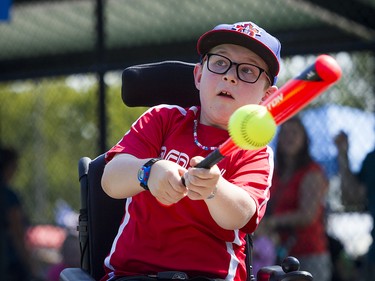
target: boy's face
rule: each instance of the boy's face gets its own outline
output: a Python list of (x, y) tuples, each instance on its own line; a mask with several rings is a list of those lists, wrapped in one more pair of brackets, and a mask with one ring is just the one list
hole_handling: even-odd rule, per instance
[[(207, 55), (201, 64), (197, 64), (194, 71), (196, 88), (200, 91), (201, 109), (201, 123), (226, 129), (229, 118), (234, 111), (240, 107), (247, 104), (259, 104), (263, 98), (277, 90), (277, 86), (271, 86), (269, 79), (264, 71), (255, 83), (246, 83), (238, 78), (235, 64), (225, 74), (220, 74), (214, 73), (207, 68)], [(209, 53), (223, 56), (229, 59), (234, 63), (246, 63), (258, 66), (268, 72), (268, 68), (265, 62), (258, 55), (246, 48), (241, 46), (229, 44), (222, 44), (211, 49)]]

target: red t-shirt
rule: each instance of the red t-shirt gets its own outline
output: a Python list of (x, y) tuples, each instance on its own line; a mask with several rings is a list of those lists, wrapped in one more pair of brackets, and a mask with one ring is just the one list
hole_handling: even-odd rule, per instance
[[(269, 195), (269, 190), (272, 179), (273, 163), (273, 154), (271, 148), (267, 147), (256, 151), (246, 151), (237, 149), (218, 163), (220, 169), (224, 178), (246, 190), (257, 204), (257, 212), (245, 227), (237, 230), (226, 230), (217, 225), (210, 215), (204, 200), (191, 200), (187, 197), (172, 206), (163, 206), (148, 192), (142, 192), (126, 200), (125, 214), (109, 254), (105, 260), (106, 276), (101, 280), (106, 280), (113, 276), (149, 274), (173, 270), (186, 272), (190, 277), (203, 276), (233, 280), (244, 280), (246, 276), (245, 257), (244, 249), (245, 245), (244, 237), (246, 233), (252, 233), (263, 216)], [(140, 158), (161, 157), (187, 167), (191, 158), (198, 155), (205, 157), (210, 153), (195, 145), (193, 135), (194, 120), (199, 116), (200, 107), (193, 107), (186, 109), (177, 106), (161, 105), (148, 110), (135, 122), (119, 143), (106, 154), (107, 161), (111, 160), (116, 153), (128, 153)], [(199, 142), (207, 146), (218, 146), (229, 137), (228, 131), (199, 124), (198, 129)]]
[[(289, 250), (289, 254), (297, 257), (314, 254), (319, 254), (327, 252), (327, 239), (325, 231), (324, 206), (324, 201), (322, 201), (312, 223), (304, 227), (290, 229), (280, 230), (281, 239), (284, 244)], [(281, 183), (276, 173), (273, 178), (273, 182), (271, 192), (270, 208), (273, 215), (281, 215), (285, 213), (294, 212), (299, 209), (299, 201), (301, 184), (305, 176), (309, 173), (315, 171), (322, 173), (324, 173), (320, 166), (316, 163), (312, 162), (310, 164), (299, 169), (287, 183)], [(317, 188), (313, 192), (322, 192), (322, 195), (325, 194), (328, 187), (328, 182), (326, 182), (325, 186)], [(320, 197), (324, 200), (324, 195)]]

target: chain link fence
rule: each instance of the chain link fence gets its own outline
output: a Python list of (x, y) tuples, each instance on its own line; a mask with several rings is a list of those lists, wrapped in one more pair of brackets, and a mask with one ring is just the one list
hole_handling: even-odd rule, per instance
[[(80, 206), (80, 197), (78, 178), (78, 160), (85, 155), (93, 159), (100, 154), (99, 147), (98, 80), (95, 74), (83, 73), (78, 75), (44, 78), (0, 83), (0, 145), (8, 147), (13, 147), (19, 152), (20, 158), (18, 169), (12, 184), (21, 197), (25, 210), (32, 225), (49, 224), (74, 227)], [(314, 158), (323, 166), (330, 181), (330, 188), (327, 198), (327, 231), (339, 240), (345, 248), (348, 263), (347, 274), (350, 278), (345, 280), (362, 280), (361, 270), (362, 258), (367, 252), (372, 241), (370, 235), (373, 225), (373, 219), (368, 213), (364, 203), (349, 206), (344, 204), (340, 187), (340, 175), (337, 164), (337, 150), (333, 140), (340, 131), (347, 132), (349, 139), (349, 157), (351, 168), (354, 172), (358, 172), (366, 155), (375, 148), (375, 120), (374, 116), (375, 98), (374, 88), (375, 74), (375, 61), (374, 52), (368, 51), (331, 53), (337, 60), (343, 71), (342, 79), (314, 101), (300, 113), (311, 139), (311, 151)], [(109, 146), (114, 145), (123, 135), (145, 108), (128, 108), (121, 102), (121, 72), (108, 72), (105, 76), (106, 87), (107, 131), (106, 141)], [(282, 69), (278, 82), (279, 87), (299, 73), (315, 60), (316, 55), (299, 55), (282, 58)], [(65, 16), (82, 20), (79, 14), (92, 12), (82, 0), (80, 10)], [(114, 12), (108, 20), (115, 21), (120, 18), (122, 14)], [(109, 33), (109, 42), (116, 44), (114, 29)], [(228, 22), (235, 21), (238, 15), (230, 15)], [(82, 40), (75, 34), (68, 40)], [(222, 9), (215, 6), (216, 13), (223, 13)], [(51, 26), (56, 18), (51, 14)], [(8, 51), (11, 55), (14, 49), (11, 45)], [(26, 25), (22, 33), (28, 33)], [(48, 52), (54, 49), (52, 44)], [(299, 18), (300, 23), (305, 19)], [(85, 35), (92, 36), (92, 32)], [(257, 16), (263, 17), (264, 13)], [(271, 14), (271, 20), (275, 15)]]

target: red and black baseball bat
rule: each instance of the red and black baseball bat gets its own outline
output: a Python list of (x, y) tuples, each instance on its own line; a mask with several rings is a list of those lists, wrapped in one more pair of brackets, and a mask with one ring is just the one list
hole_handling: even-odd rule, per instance
[[(342, 71), (340, 67), (334, 58), (328, 55), (319, 55), (314, 63), (307, 68), (300, 74), (296, 77), (290, 80), (274, 93), (266, 98), (261, 104), (266, 107), (273, 117), (277, 126), (282, 124), (306, 106), (315, 98), (340, 79)], [(209, 168), (217, 163), (237, 147), (231, 138), (229, 138), (195, 167), (201, 168)]]

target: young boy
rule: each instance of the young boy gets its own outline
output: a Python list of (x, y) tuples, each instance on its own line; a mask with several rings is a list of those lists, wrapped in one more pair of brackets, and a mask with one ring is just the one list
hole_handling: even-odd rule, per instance
[[(101, 280), (114, 280), (121, 276), (152, 275), (166, 271), (183, 271), (191, 278), (199, 276), (229, 280), (245, 280), (246, 276), (244, 235), (254, 232), (265, 211), (273, 170), (273, 153), (269, 147), (254, 151), (236, 150), (210, 169), (194, 168), (201, 160), (228, 138), (227, 125), (230, 116), (238, 108), (247, 104), (259, 104), (263, 98), (277, 90), (275, 84), (279, 70), (280, 50), (281, 46), (278, 40), (252, 22), (242, 22), (228, 25), (223, 24), (204, 34), (198, 39), (197, 50), (202, 59), (194, 68), (195, 85), (200, 91), (200, 105), (185, 109), (175, 105), (161, 105), (149, 109), (135, 122), (119, 143), (106, 153), (107, 162), (102, 179), (102, 185), (105, 192), (113, 198), (127, 198), (124, 217), (110, 252), (105, 261), (106, 276)], [(185, 186), (181, 180), (182, 176), (185, 180)]]

